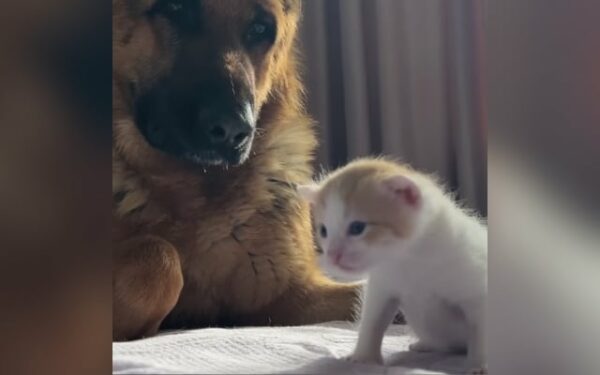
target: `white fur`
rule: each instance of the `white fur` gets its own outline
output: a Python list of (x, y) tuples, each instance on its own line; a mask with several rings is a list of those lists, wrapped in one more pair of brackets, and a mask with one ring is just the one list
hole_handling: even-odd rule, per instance
[[(382, 363), (381, 346), (384, 333), (399, 308), (419, 340), (410, 350), (452, 352), (468, 350), (468, 365), (480, 372), (486, 368), (484, 337), (484, 321), (487, 290), (487, 226), (461, 209), (432, 181), (425, 177), (418, 177), (415, 181), (420, 191), (422, 202), (414, 217), (416, 228), (413, 236), (407, 239), (393, 238), (376, 249), (370, 248), (366, 252), (359, 238), (348, 238), (346, 231), (349, 222), (356, 219), (343, 205), (340, 198), (333, 194), (326, 198), (325, 212), (322, 219), (328, 230), (328, 238), (320, 241), (325, 254), (336, 246), (342, 246), (350, 259), (348, 263), (360, 266), (355, 275), (368, 274), (368, 283), (361, 314), (358, 343), (354, 352), (349, 359), (354, 361)], [(334, 266), (328, 266), (330, 272), (340, 271)]]

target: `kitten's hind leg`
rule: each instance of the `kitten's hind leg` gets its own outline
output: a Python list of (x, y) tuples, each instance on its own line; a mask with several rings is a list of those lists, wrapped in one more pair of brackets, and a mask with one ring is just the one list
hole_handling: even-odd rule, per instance
[(365, 298), (362, 308), (358, 340), (354, 353), (346, 359), (354, 362), (383, 364), (383, 360), (381, 352), (382, 341), (386, 330), (396, 315), (399, 305), (398, 301), (379, 289), (370, 282), (367, 287)]

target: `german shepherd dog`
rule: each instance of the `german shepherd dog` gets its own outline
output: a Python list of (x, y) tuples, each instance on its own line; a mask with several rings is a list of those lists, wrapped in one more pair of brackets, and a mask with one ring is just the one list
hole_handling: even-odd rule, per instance
[(113, 0), (113, 215), (114, 219), (113, 280), (113, 340), (129, 340), (153, 335), (161, 328), (255, 325), (292, 325), (352, 319), (359, 286), (335, 283), (324, 276), (317, 267), (309, 210), (296, 194), (295, 185), (310, 180), (312, 157), (316, 144), (312, 124), (303, 107), (295, 42), (301, 10), (301, 0)]

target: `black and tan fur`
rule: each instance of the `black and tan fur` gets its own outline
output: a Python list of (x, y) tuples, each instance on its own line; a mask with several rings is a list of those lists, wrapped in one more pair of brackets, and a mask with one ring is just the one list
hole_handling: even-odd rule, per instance
[[(316, 143), (311, 121), (304, 112), (295, 48), (296, 30), (300, 16), (300, 0), (193, 0), (202, 11), (198, 21), (202, 30), (194, 45), (195, 68), (188, 76), (196, 81), (214, 80), (216, 71), (225, 71), (232, 80), (242, 74), (253, 101), (258, 119), (255, 138), (247, 161), (239, 165), (205, 166), (170, 156), (150, 146), (135, 124), (136, 98), (162, 79), (172, 74), (182, 41), (168, 20), (148, 15), (156, 0), (113, 0), (114, 110), (113, 168), (114, 266), (113, 280), (114, 320), (113, 336), (115, 340), (134, 339), (154, 334), (161, 327), (177, 328), (222, 325), (304, 324), (352, 318), (357, 286), (337, 284), (325, 278), (317, 268), (308, 208), (298, 197), (294, 185), (311, 179), (311, 162)], [(259, 51), (248, 51), (239, 46), (238, 37), (259, 8), (273, 16), (278, 27), (274, 44)], [(220, 54), (220, 46), (226, 46), (227, 56)]]

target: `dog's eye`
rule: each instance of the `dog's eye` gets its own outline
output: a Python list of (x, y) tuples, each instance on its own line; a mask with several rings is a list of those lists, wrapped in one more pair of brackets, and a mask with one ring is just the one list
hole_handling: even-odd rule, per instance
[(184, 31), (198, 31), (200, 26), (199, 23), (199, 18), (198, 9), (195, 1), (191, 0), (159, 0), (150, 11), (150, 15), (158, 15), (166, 18), (172, 22), (175, 26)]
[(249, 38), (260, 38), (264, 36), (267, 31), (267, 25), (263, 23), (259, 22), (258, 22), (251, 25), (248, 35)]
[(357, 236), (361, 235), (364, 231), (366, 227), (366, 223), (358, 221), (353, 221), (349, 226), (348, 230), (348, 234), (351, 236)]
[(249, 47), (253, 47), (268, 44), (272, 44), (275, 40), (275, 25), (273, 20), (265, 17), (264, 19), (255, 20), (255, 21), (251, 23), (246, 32), (245, 37), (246, 42)]
[(163, 14), (163, 15), (175, 17), (181, 13), (185, 10), (186, 2), (185, 0), (159, 0), (156, 5), (155, 10)]
[(327, 238), (327, 231), (326, 227), (322, 224), (321, 223), (319, 230), (320, 236), (323, 238)]

